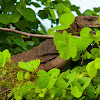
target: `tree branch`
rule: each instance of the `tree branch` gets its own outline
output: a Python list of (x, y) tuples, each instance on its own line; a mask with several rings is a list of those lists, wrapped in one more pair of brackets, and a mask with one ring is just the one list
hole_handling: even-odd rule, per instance
[(50, 39), (54, 38), (53, 37), (52, 35), (46, 35), (34, 34), (24, 32), (13, 29), (3, 28), (0, 27), (0, 31), (6, 31), (15, 33), (23, 35), (30, 37), (45, 38)]
[[(13, 29), (12, 30), (12, 26), (10, 24), (10, 29), (6, 28), (4, 28), (0, 27), (0, 31), (6, 31), (15, 33), (23, 35), (30, 37), (45, 38), (48, 39), (53, 39), (53, 35), (46, 35), (34, 34), (24, 32)], [(96, 33), (92, 30), (89, 32), (93, 34), (91, 35), (94, 35)], [(80, 38), (80, 36), (76, 36), (79, 38)], [(72, 35), (74, 36), (73, 33)]]

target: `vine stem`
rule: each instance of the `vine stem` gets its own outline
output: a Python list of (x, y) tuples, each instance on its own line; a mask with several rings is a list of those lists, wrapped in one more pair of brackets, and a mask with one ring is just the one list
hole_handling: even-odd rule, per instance
[(81, 68), (84, 60), (84, 55), (86, 51), (87, 50), (84, 50), (82, 59), (81, 64)]
[(50, 39), (54, 38), (53, 37), (52, 35), (46, 35), (34, 34), (24, 32), (20, 31), (10, 28), (11, 29), (5, 28), (1, 28), (0, 26), (0, 31), (6, 31), (15, 33), (23, 35), (30, 37), (45, 38)]

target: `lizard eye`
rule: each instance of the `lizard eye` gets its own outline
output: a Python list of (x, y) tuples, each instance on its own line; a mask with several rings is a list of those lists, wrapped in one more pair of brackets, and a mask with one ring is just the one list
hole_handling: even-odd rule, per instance
[(90, 17), (89, 19), (85, 18), (85, 20), (89, 21), (93, 21), (92, 20)]
[(92, 19), (87, 19), (88, 21), (92, 21)]

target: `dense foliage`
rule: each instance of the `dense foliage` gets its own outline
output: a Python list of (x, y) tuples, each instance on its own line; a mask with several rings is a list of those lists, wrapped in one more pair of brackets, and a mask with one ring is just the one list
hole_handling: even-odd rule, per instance
[[(74, 6), (76, 5), (71, 5), (71, 4), (68, 0), (64, 1), (62, 0), (58, 0), (54, 1), (48, 0), (47, 1), (43, 0), (39, 3), (42, 4), (40, 5), (37, 3), (30, 0), (20, 0), (18, 3), (17, 0), (0, 0), (0, 27), (10, 28), (10, 24), (12, 24), (12, 28), (15, 29), (26, 32), (38, 34), (48, 34), (47, 30), (45, 28), (41, 22), (36, 16), (40, 17), (42, 20), (47, 19), (48, 19), (52, 22), (51, 27), (55, 24), (57, 25), (59, 22), (57, 16), (56, 18), (56, 14), (57, 12), (58, 16), (62, 16), (60, 15), (66, 12), (71, 12), (71, 9), (73, 12), (74, 8), (76, 12), (79, 16), (81, 14), (79, 10), (79, 7)], [(13, 54), (14, 54), (28, 50), (40, 44), (41, 40), (37, 38), (30, 39), (27, 37), (16, 34), (14, 34), (10, 32), (1, 32), (0, 30), (0, 51), (3, 51), (5, 49), (9, 49), (9, 51)], [(35, 9), (41, 8), (41, 5), (45, 7), (41, 9), (43, 9), (44, 10), (39, 10), (38, 13), (34, 13), (36, 12), (29, 6), (33, 6), (37, 8)], [(41, 30), (38, 30), (40, 26)], [(33, 40), (31, 41), (26, 41), (28, 40)], [(38, 2), (40, 1), (38, 0), (37, 0)]]
[[(99, 12), (100, 8), (94, 8), (94, 11), (88, 10), (87, 10), (82, 14), (80, 12), (78, 7), (70, 4), (69, 0), (57, 0), (53, 1), (49, 0), (38, 0), (36, 1), (41, 1), (41, 4), (45, 6), (43, 10), (39, 10), (38, 14), (34, 13), (36, 12), (30, 8), (25, 7), (27, 6), (34, 5), (36, 8), (41, 7), (38, 3), (32, 2), (30, 1), (32, 0), (21, 0), (18, 2), (15, 0), (1, 0), (0, 3), (1, 6), (0, 11), (0, 27), (7, 28), (13, 28), (21, 31), (38, 34), (50, 34), (55, 35), (53, 39), (57, 49), (59, 51), (60, 57), (61, 57), (66, 60), (72, 58), (74, 64), (70, 65), (67, 70), (61, 71), (58, 69), (54, 68), (50, 70), (47, 72), (43, 70), (37, 71), (37, 67), (39, 66), (41, 60), (37, 59), (29, 62), (23, 63), (25, 62), (19, 62), (18, 65), (20, 67), (15, 67), (14, 63), (10, 60), (11, 55), (33, 48), (33, 46), (36, 46), (40, 44), (41, 40), (37, 38), (32, 38), (31, 37), (32, 41), (27, 41), (28, 37), (9, 32), (6, 32), (0, 31), (0, 75), (1, 73), (0, 80), (0, 98), (3, 94), (4, 95), (3, 99), (7, 98), (6, 97), (5, 93), (11, 90), (9, 94), (6, 96), (9, 98), (13, 98), (17, 100), (23, 100), (21, 99), (32, 100), (73, 100), (71, 99), (79, 100), (77, 99), (83, 100), (87, 100), (100, 98), (100, 43), (99, 45), (100, 39), (100, 31), (97, 29), (93, 29), (96, 30), (96, 34), (92, 35), (89, 33), (91, 29), (86, 27), (82, 29), (80, 33), (80, 37), (73, 36), (65, 31), (64, 30), (62, 34), (58, 32), (54, 33), (55, 30), (61, 30), (69, 28), (75, 19), (74, 15), (70, 12), (76, 10), (74, 11), (78, 14), (76, 15), (95, 15)], [(36, 15), (40, 17), (41, 19), (45, 19), (47, 18), (52, 21), (51, 22), (51, 28), (55, 23), (56, 25), (57, 26), (53, 28), (48, 30), (48, 32), (36, 16)], [(2, 90), (1, 86), (6, 87), (7, 87), (6, 91)], [(58, 14), (59, 19), (56, 18), (56, 14)], [(40, 31), (38, 28), (39, 26), (41, 29)], [(7, 62), (9, 63), (5, 65), (6, 61)], [(82, 62), (81, 67), (80, 65), (81, 61)], [(85, 61), (83, 63), (82, 60), (83, 60)], [(67, 15), (67, 20), (66, 18)], [(96, 44), (96, 49), (95, 47)], [(92, 49), (87, 49), (90, 48)]]

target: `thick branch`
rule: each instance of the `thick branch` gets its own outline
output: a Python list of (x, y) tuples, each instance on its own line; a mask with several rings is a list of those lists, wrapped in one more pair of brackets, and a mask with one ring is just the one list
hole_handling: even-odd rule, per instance
[(54, 38), (53, 37), (52, 35), (46, 35), (34, 34), (24, 32), (12, 29), (5, 28), (1, 28), (0, 26), (0, 31), (6, 31), (15, 33), (23, 35), (30, 37), (45, 38), (50, 39)]

